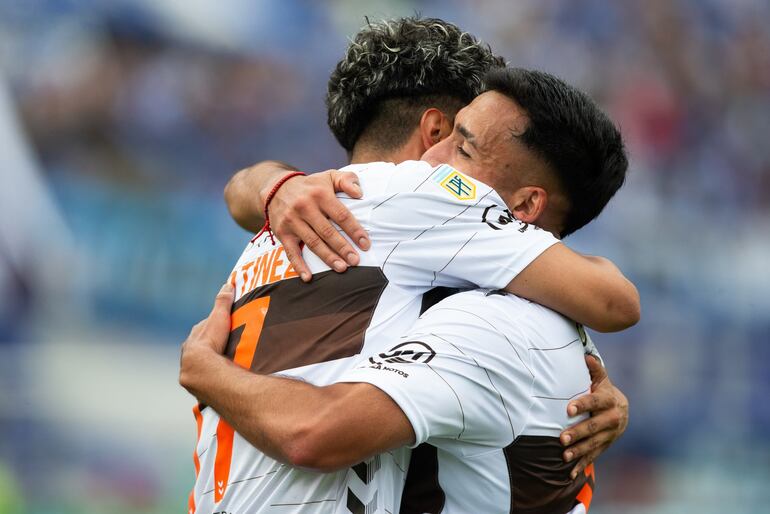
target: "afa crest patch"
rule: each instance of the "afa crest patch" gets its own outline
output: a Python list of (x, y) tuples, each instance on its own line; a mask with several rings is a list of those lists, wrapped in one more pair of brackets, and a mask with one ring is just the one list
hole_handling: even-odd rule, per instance
[(441, 165), (434, 174), (433, 179), (436, 182), (447, 191), (460, 200), (472, 200), (476, 198), (476, 185), (473, 180), (448, 165)]

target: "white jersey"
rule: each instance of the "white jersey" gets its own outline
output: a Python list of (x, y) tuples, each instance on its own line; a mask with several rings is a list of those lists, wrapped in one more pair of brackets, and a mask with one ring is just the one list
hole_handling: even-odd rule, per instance
[[(549, 233), (515, 220), (494, 190), (448, 166), (432, 167), (425, 162), (411, 161), (399, 165), (376, 163), (345, 168), (358, 174), (363, 193), (363, 199), (341, 198), (372, 238), (372, 249), (361, 254), (361, 264), (339, 275), (306, 250), (303, 255), (314, 273), (313, 282), (304, 284), (287, 261), (282, 246), (273, 246), (266, 234), (256, 238), (246, 247), (231, 276), (237, 294), (232, 313), (232, 331), (226, 353), (236, 364), (260, 374), (277, 373), (323, 386), (332, 383), (356, 362), (359, 355), (380, 351), (393, 339), (406, 332), (419, 315), (422, 294), (436, 286), (503, 288), (527, 265), (557, 240)], [(387, 453), (347, 470), (326, 474), (307, 472), (278, 463), (250, 445), (210, 408), (195, 409), (199, 437), (195, 455), (197, 479), (189, 500), (189, 511), (204, 514), (223, 512), (235, 514), (258, 513), (394, 513), (397, 509), (409, 456), (408, 448)]]
[(420, 463), (415, 449), (412, 466), (432, 487), (405, 488), (400, 514), (425, 513), (437, 514), (498, 513), (556, 514), (588, 512), (593, 491), (593, 465), (573, 482), (569, 477), (573, 465), (562, 462), (561, 430), (587, 416), (567, 418), (566, 403), (590, 390), (590, 379), (583, 355), (593, 349), (582, 328), (552, 310), (503, 292), (478, 290), (460, 293), (440, 302), (421, 316), (412, 329), (384, 352), (373, 354), (340, 378), (340, 382), (369, 382), (385, 392), (398, 404), (410, 421), (416, 436), (415, 446), (423, 444)]

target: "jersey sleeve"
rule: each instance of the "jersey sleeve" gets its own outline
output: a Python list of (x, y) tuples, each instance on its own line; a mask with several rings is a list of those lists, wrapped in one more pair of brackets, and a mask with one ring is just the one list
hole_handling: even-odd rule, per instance
[[(385, 352), (369, 356), (339, 378), (338, 382), (364, 382), (372, 384), (390, 396), (409, 419), (416, 436), (415, 445), (428, 441), (441, 448), (443, 441), (459, 441), (483, 446), (504, 445), (513, 439), (527, 412), (527, 401), (531, 378), (523, 361), (517, 362), (516, 355), (510, 355), (504, 350), (510, 347), (503, 335), (488, 326), (482, 326), (473, 314), (453, 310), (432, 310), (421, 321), (430, 323), (431, 327), (444, 326), (439, 331), (431, 328), (431, 333), (422, 332), (425, 323)], [(521, 388), (519, 404), (511, 404), (511, 388), (514, 384)]]
[(425, 170), (426, 164), (405, 163), (396, 167), (382, 200), (372, 208), (370, 234), (384, 273), (389, 280), (403, 286), (429, 286), (503, 288), (522, 270), (543, 252), (558, 241), (553, 235), (534, 226), (516, 220), (495, 191), (484, 184), (446, 165)]

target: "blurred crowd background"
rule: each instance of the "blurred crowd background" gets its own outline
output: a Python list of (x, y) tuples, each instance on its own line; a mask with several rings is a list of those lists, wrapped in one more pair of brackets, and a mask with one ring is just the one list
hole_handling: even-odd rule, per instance
[(513, 1), (197, 0), (0, 0), (0, 513), (182, 513), (192, 481), (193, 401), (177, 385), (178, 347), (193, 323), (202, 318), (249, 236), (229, 219), (222, 197), (223, 186), (235, 170), (265, 158), (285, 160), (309, 172), (343, 165), (346, 158), (326, 128), (323, 101), (328, 74), (367, 15), (374, 19), (419, 13), (452, 21), (483, 39), (513, 64), (553, 72), (589, 92), (623, 128), (631, 155), (629, 181), (597, 221), (566, 241), (576, 249), (611, 257), (641, 289), (643, 322), (623, 334), (595, 336), (615, 382), (631, 400), (631, 423), (625, 436), (598, 463), (594, 513), (757, 513), (770, 504), (770, 151), (770, 5), (764, 0)]

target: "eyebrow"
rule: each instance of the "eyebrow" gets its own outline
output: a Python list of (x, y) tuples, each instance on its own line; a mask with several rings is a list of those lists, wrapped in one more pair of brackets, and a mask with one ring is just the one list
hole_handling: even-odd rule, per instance
[(479, 149), (475, 141), (475, 135), (470, 132), (466, 127), (460, 124), (457, 124), (457, 130), (474, 148)]

